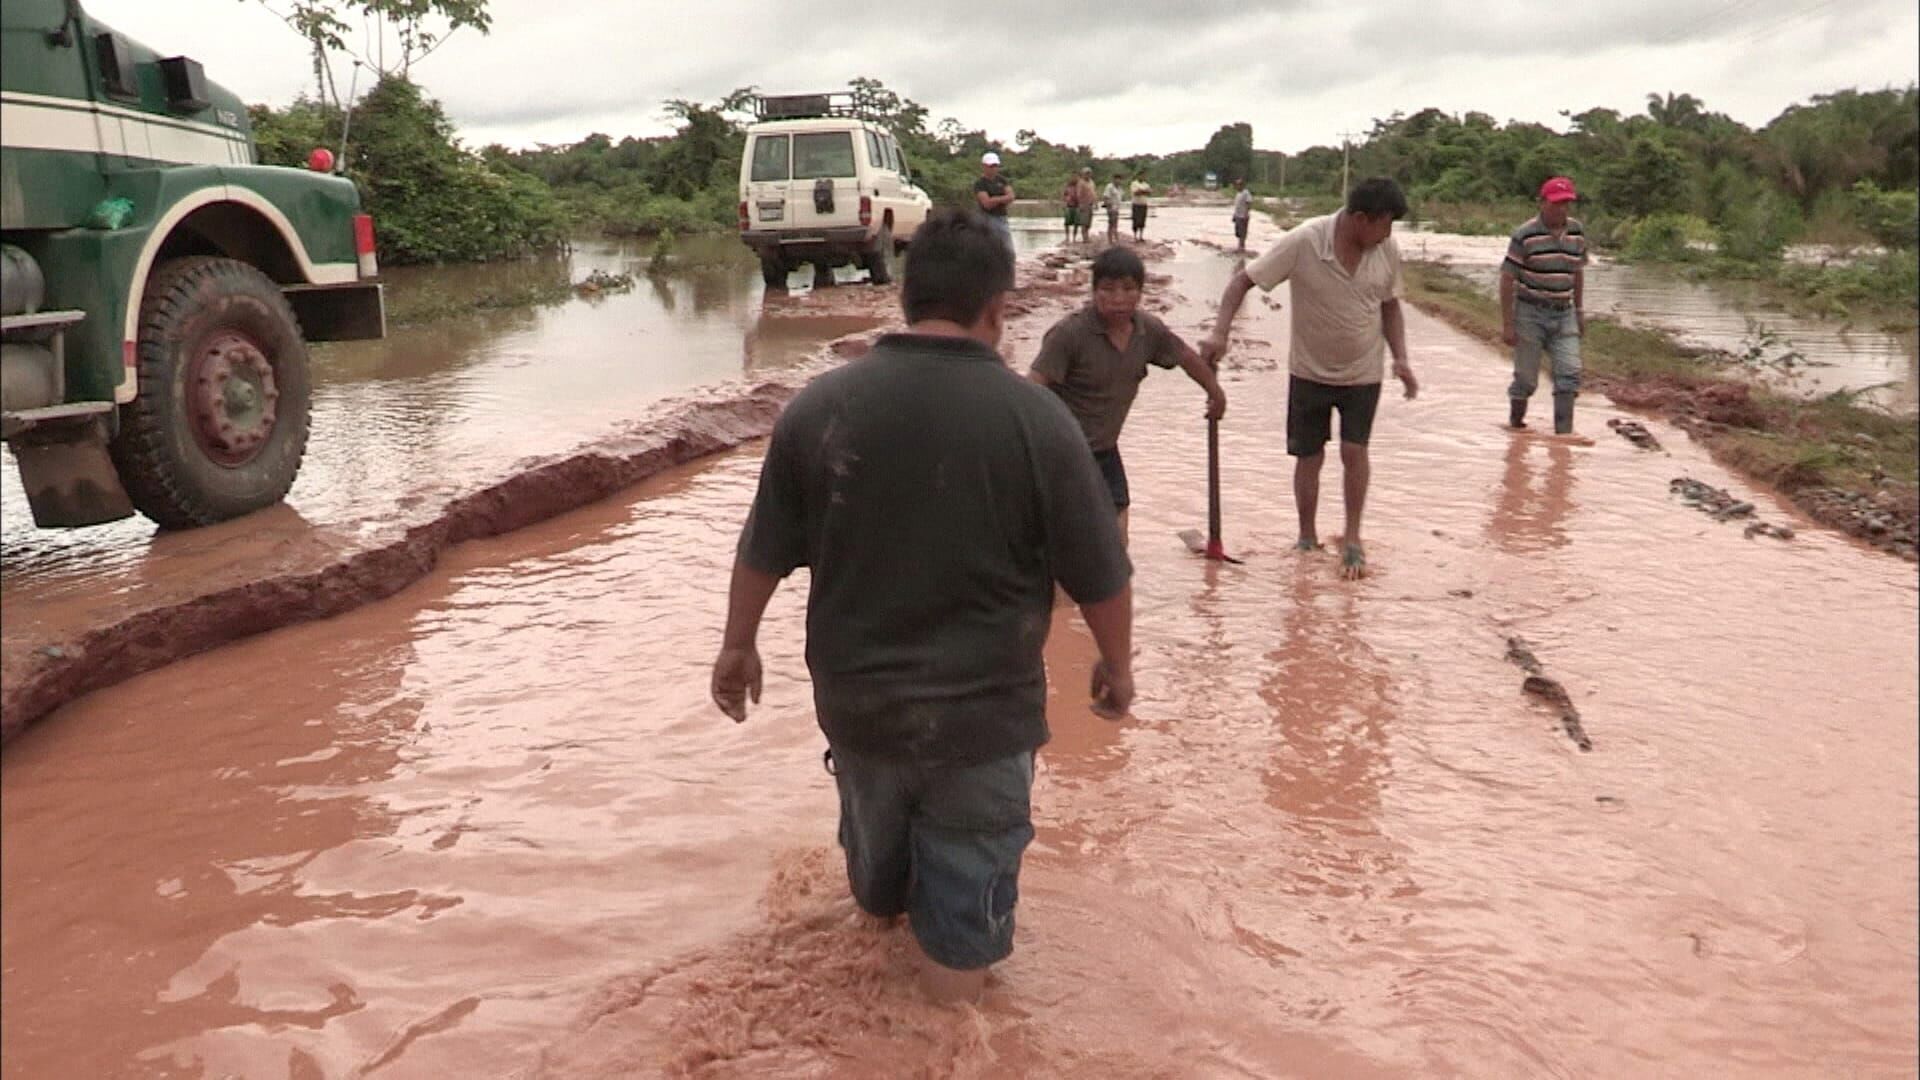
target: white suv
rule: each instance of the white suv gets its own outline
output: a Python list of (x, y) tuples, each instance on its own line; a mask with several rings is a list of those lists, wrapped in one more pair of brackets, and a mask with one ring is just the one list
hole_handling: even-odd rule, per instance
[(747, 129), (740, 175), (738, 216), (742, 239), (759, 257), (767, 286), (784, 289), (789, 273), (805, 262), (813, 264), (818, 282), (837, 266), (857, 263), (868, 271), (872, 284), (884, 284), (892, 280), (888, 257), (904, 248), (931, 209), (931, 198), (914, 184), (896, 139), (880, 122), (856, 109), (846, 93), (758, 98), (755, 109), (760, 120)]

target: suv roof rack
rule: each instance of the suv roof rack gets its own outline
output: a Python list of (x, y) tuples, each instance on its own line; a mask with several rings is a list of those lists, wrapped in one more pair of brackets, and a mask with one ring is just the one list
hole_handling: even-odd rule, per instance
[(885, 119), (872, 109), (860, 104), (853, 92), (830, 92), (812, 94), (758, 95), (753, 98), (753, 111), (756, 118), (761, 121), (834, 117), (854, 118), (878, 122)]

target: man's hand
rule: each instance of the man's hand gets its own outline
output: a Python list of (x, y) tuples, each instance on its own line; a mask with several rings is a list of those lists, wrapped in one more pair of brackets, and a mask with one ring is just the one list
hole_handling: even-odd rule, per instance
[(738, 724), (747, 719), (747, 703), (749, 699), (756, 705), (760, 702), (762, 687), (762, 665), (756, 648), (751, 646), (743, 648), (723, 647), (714, 664), (711, 681), (711, 695), (715, 704)]
[(1405, 398), (1409, 400), (1416, 398), (1418, 391), (1418, 382), (1409, 364), (1404, 360), (1395, 360), (1392, 369), (1394, 376), (1400, 380), (1403, 385)]
[(1586, 336), (1585, 325), (1584, 312), (1576, 309), (1576, 322), (1578, 335), (1584, 338)]
[(1134, 684), (1130, 670), (1116, 671), (1103, 659), (1096, 663), (1092, 672), (1090, 690), (1093, 711), (1104, 718), (1117, 720), (1125, 716), (1134, 697)]
[(1207, 419), (1211, 421), (1218, 421), (1224, 416), (1227, 405), (1227, 399), (1224, 391), (1217, 383), (1208, 388), (1208, 402), (1206, 412)]
[(1501, 339), (1505, 345), (1512, 347), (1517, 345), (1518, 339), (1516, 331), (1512, 323), (1504, 324), (1501, 334)]
[(1203, 362), (1209, 367), (1217, 370), (1225, 356), (1228, 348), (1228, 344), (1224, 337), (1214, 335), (1202, 340), (1199, 345), (1197, 350)]

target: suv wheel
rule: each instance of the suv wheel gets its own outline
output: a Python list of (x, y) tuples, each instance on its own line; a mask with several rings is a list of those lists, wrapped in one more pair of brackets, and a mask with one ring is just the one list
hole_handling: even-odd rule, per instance
[(785, 290), (787, 286), (789, 267), (779, 256), (764, 256), (760, 259), (763, 281), (769, 289)]
[(891, 272), (888, 260), (894, 248), (890, 225), (882, 224), (869, 249), (862, 257), (862, 263), (869, 273), (870, 283), (876, 285), (885, 285), (891, 283)]

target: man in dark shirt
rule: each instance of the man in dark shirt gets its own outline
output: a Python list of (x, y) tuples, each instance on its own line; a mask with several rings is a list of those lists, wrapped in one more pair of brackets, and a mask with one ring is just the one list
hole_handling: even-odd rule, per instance
[(1102, 481), (1080, 430), (1060, 400), (1010, 371), (995, 350), (1003, 328), (1013, 260), (982, 213), (942, 210), (922, 224), (906, 257), (902, 295), (908, 331), (883, 337), (866, 357), (813, 380), (787, 407), (775, 425), (734, 566), (724, 641), (712, 674), (712, 699), (738, 722), (761, 693), (757, 627), (777, 583), (797, 567), (810, 568), (806, 656), (841, 804), (839, 835), (854, 896), (862, 909), (880, 918), (906, 913), (925, 958), (924, 983), (941, 1000), (978, 996), (988, 966), (1010, 954), (1021, 855), (1033, 835), (1029, 800), (1036, 749), (1046, 741), (1044, 648), (1056, 581), (1079, 605), (1102, 655), (1092, 678), (1096, 709), (1117, 717), (1130, 705), (1131, 571)]
[(982, 156), (982, 176), (975, 181), (974, 188), (976, 202), (990, 224), (1002, 238), (1009, 251), (1014, 250), (1007, 208), (1016, 199), (1012, 184), (1001, 173), (1001, 159), (996, 152), (989, 151)]
[(1107, 247), (1095, 258), (1092, 268), (1093, 298), (1086, 307), (1064, 318), (1047, 331), (1028, 377), (1058, 394), (1079, 423), (1106, 481), (1124, 540), (1130, 496), (1117, 441), (1140, 387), (1151, 366), (1182, 369), (1208, 393), (1207, 417), (1217, 420), (1225, 414), (1226, 398), (1212, 367), (1156, 316), (1139, 310), (1146, 270), (1138, 255), (1124, 247)]

